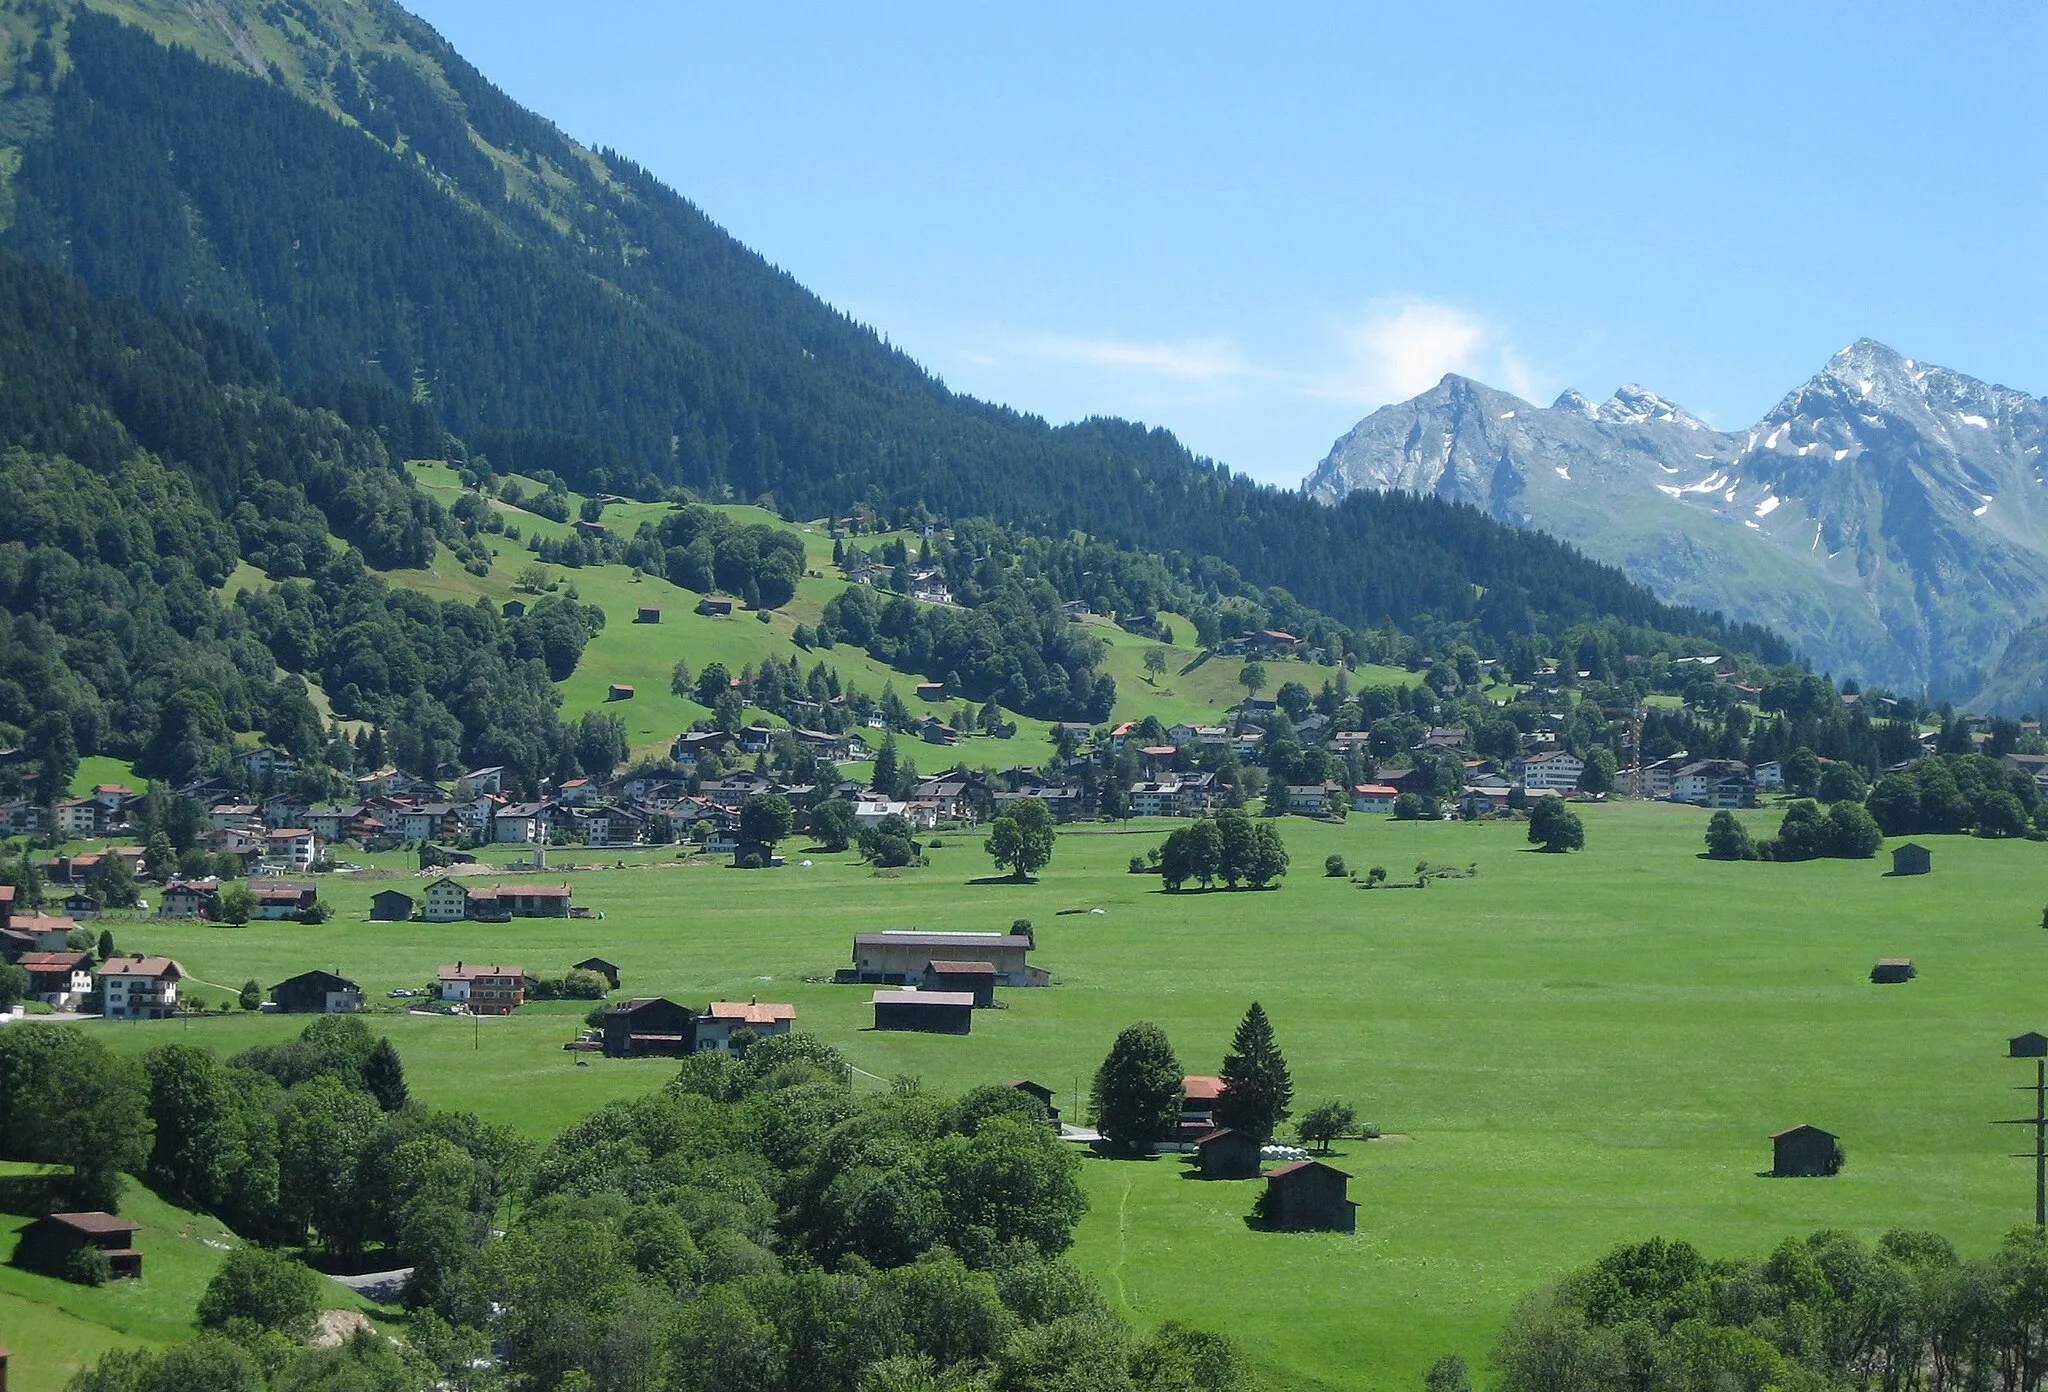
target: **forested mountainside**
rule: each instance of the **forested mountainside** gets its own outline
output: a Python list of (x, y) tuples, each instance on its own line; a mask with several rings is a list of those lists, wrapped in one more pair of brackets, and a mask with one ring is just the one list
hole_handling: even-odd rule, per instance
[(289, 388), (333, 394), (372, 382), (423, 408), (502, 471), (548, 469), (587, 489), (649, 495), (680, 482), (713, 497), (768, 498), (788, 516), (921, 504), (949, 517), (981, 516), (1047, 536), (1079, 531), (1165, 557), (1179, 574), (1287, 590), (1292, 599), (1350, 625), (1492, 641), (1605, 620), (1692, 636), (1780, 662), (1791, 652), (1770, 633), (1669, 604), (1556, 540), (1501, 526), (1476, 509), (1431, 498), (1364, 496), (1331, 510), (1196, 459), (1166, 432), (1103, 419), (1061, 428), (954, 394), (870, 331), (832, 310), (621, 156), (584, 150), (498, 92), (424, 25), (392, 4), (107, 3), (150, 32), (74, 5), (10, 0), (0, 11), (10, 42), (2, 138), (17, 150), (5, 243), (77, 275), (97, 291), (223, 318), (267, 342)]
[(2041, 453), (2048, 445), (2048, 403), (1863, 341), (1847, 346), (1748, 431), (1721, 432), (1640, 387), (1625, 387), (1601, 405), (1569, 391), (1545, 409), (1454, 375), (1415, 399), (1377, 411), (1342, 438), (1304, 486), (1309, 495), (1333, 502), (1363, 491), (1407, 491), (1471, 503), (1499, 520), (1554, 533), (1619, 566), (1667, 600), (1713, 609), (1784, 632), (1816, 663), (1834, 672), (2012, 713), (2037, 708), (2048, 674), (2028, 625), (2048, 614), (2048, 498)]

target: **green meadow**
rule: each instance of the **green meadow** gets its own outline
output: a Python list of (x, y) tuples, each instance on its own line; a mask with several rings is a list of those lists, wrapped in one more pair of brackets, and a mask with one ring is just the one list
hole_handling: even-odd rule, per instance
[[(626, 994), (795, 1001), (801, 1025), (840, 1046), (870, 1087), (907, 1074), (943, 1090), (1027, 1075), (1054, 1087), (1068, 1110), (1119, 1028), (1142, 1018), (1164, 1026), (1189, 1072), (1215, 1072), (1235, 1021), (1254, 997), (1269, 1010), (1294, 1070), (1297, 1107), (1347, 1098), (1388, 1137), (1338, 1147), (1360, 1209), (1356, 1235), (1268, 1235), (1244, 1225), (1258, 1184), (1189, 1181), (1176, 1160), (1086, 1162), (1090, 1206), (1074, 1255), (1137, 1320), (1184, 1319), (1236, 1334), (1278, 1386), (1408, 1390), (1442, 1351), (1479, 1359), (1517, 1296), (1619, 1242), (1662, 1233), (1722, 1255), (1756, 1251), (1814, 1228), (1931, 1227), (1978, 1251), (2030, 1214), (2031, 1178), (1996, 1119), (2017, 1114), (2005, 1038), (2048, 1023), (2041, 905), (2048, 901), (2048, 846), (1936, 837), (1932, 876), (1894, 880), (1881, 861), (1719, 865), (1698, 858), (1707, 813), (1668, 805), (1619, 804), (1586, 810), (1589, 850), (1564, 858), (1531, 853), (1517, 824), (1283, 821), (1294, 870), (1275, 892), (1168, 895), (1125, 867), (1172, 824), (1070, 828), (1037, 883), (990, 883), (978, 836), (941, 834), (929, 868), (891, 874), (787, 844), (787, 868), (753, 873), (644, 852), (620, 868), (565, 873), (600, 919), (482, 925), (369, 924), (367, 898), (377, 887), (420, 884), (391, 870), (324, 879), (339, 916), (323, 926), (115, 923), (121, 946), (172, 953), (204, 984), (272, 983), (310, 966), (343, 970), (375, 994), (423, 985), (439, 962), (504, 960), (550, 976), (592, 952), (621, 964)], [(371, 1021), (401, 1047), (415, 1096), (546, 1135), (604, 1102), (659, 1086), (668, 1067), (564, 1053), (584, 1007), (550, 1003), (484, 1022), (393, 1013)], [(873, 1033), (863, 988), (824, 985), (861, 928), (997, 929), (1031, 918), (1053, 988), (1010, 991), (966, 1039)], [(232, 1050), (300, 1028), (299, 1019), (236, 1015), (218, 1019), (90, 1026), (117, 1048), (139, 1050), (176, 1037)], [(1768, 1180), (1769, 1133), (1804, 1121), (1840, 1134), (1849, 1165), (1833, 1180)], [(1420, 861), (1472, 870), (1471, 877), (1368, 891), (1321, 873), (1329, 853), (1402, 881)], [(1866, 979), (1879, 956), (1913, 957), (1920, 979), (1882, 988)]]

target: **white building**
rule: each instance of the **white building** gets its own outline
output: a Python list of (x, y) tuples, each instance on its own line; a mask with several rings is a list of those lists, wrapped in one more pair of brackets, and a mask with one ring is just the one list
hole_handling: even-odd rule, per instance
[(174, 1014), (177, 1007), (177, 985), (183, 974), (177, 963), (164, 957), (116, 957), (105, 962), (98, 973), (103, 999), (103, 1014), (106, 1019), (165, 1019)]
[(1179, 781), (1137, 782), (1130, 790), (1130, 811), (1134, 817), (1165, 817), (1182, 815), (1182, 789)]
[(795, 1005), (753, 1002), (743, 1003), (714, 1001), (695, 1019), (695, 1046), (697, 1052), (718, 1052), (733, 1055), (732, 1034), (742, 1027), (752, 1029), (757, 1040), (790, 1033), (796, 1014)]
[(1576, 790), (1585, 767), (1583, 759), (1564, 751), (1555, 751), (1550, 753), (1534, 755), (1524, 761), (1524, 787), (1531, 791), (1544, 790), (1567, 792)]
[(444, 877), (427, 886), (423, 895), (422, 919), (429, 922), (451, 922), (462, 921), (468, 917), (468, 892), (459, 881), (449, 877)]
[(1363, 784), (1353, 787), (1351, 804), (1353, 812), (1366, 813), (1392, 813), (1399, 794), (1398, 790), (1392, 786), (1377, 784)]
[(321, 843), (316, 833), (307, 828), (283, 828), (266, 834), (263, 859), (288, 871), (307, 872), (319, 858)]

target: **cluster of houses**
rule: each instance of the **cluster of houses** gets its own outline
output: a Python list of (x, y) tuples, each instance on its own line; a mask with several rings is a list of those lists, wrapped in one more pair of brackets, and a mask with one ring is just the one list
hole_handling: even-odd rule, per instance
[(609, 1057), (666, 1057), (712, 1052), (736, 1057), (757, 1041), (791, 1032), (796, 1018), (795, 1005), (783, 1003), (712, 1001), (701, 1012), (662, 997), (623, 1000), (604, 1008), (597, 1043)]

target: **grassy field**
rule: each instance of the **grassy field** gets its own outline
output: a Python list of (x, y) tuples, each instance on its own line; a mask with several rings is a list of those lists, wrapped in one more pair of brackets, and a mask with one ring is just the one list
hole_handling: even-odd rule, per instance
[[(771, 655), (785, 662), (794, 655), (806, 672), (819, 661), (873, 696), (892, 683), (906, 700), (918, 677), (888, 668), (855, 647), (805, 651), (793, 641), (798, 624), (817, 625), (828, 602), (848, 586), (831, 564), (832, 540), (821, 525), (798, 526), (757, 508), (729, 506), (719, 509), (741, 520), (788, 530), (803, 540), (811, 572), (790, 604), (766, 617), (743, 611), (728, 619), (694, 614), (698, 596), (655, 576), (635, 577), (629, 567), (545, 568), (551, 578), (574, 588), (581, 602), (604, 608), (608, 621), (562, 689), (565, 719), (602, 707), (623, 718), (635, 754), (664, 753), (675, 734), (711, 714), (707, 707), (668, 691), (675, 661), (686, 660), (693, 674), (715, 660), (736, 672)], [(1119, 629), (1105, 619), (1090, 619), (1090, 631), (1110, 646), (1106, 669), (1117, 681), (1119, 698), (1112, 718), (1121, 722), (1156, 714), (1164, 724), (1216, 721), (1246, 694), (1238, 682), (1241, 659), (1206, 660), (1192, 643), (1193, 623), (1164, 614), (1180, 643), (1172, 646)], [(446, 599), (504, 601), (518, 597), (517, 579), (535, 561), (522, 542), (491, 538), (497, 552), (489, 576), (472, 576), (444, 549), (430, 570), (387, 572), (389, 582)], [(1050, 752), (1048, 723), (1021, 719), (1016, 740), (970, 742), (945, 759), (979, 764), (1042, 763)], [(1269, 693), (1291, 679), (1318, 691), (1335, 670), (1299, 661), (1267, 662)], [(605, 524), (624, 536), (667, 512), (666, 504), (626, 503), (606, 507)], [(410, 467), (423, 489), (450, 506), (462, 493), (457, 476), (443, 464), (421, 463)], [(565, 536), (570, 527), (500, 503), (493, 505), (526, 536)], [(1353, 685), (1414, 683), (1420, 676), (1397, 669), (1369, 667), (1353, 672)], [(1169, 669), (1154, 685), (1142, 668), (1146, 648), (1167, 646)], [(615, 683), (634, 687), (633, 699), (612, 703), (607, 695)], [(633, 622), (642, 606), (661, 609), (658, 625)], [(860, 544), (874, 547), (888, 538), (863, 536)]]
[[(11, 1260), (20, 1233), (32, 1220), (31, 1191), (46, 1171), (31, 1165), (0, 1161), (0, 1255), (0, 1345), (11, 1349), (10, 1385), (18, 1392), (59, 1392), (71, 1374), (110, 1348), (159, 1344), (191, 1337), (195, 1306), (235, 1238), (216, 1220), (173, 1207), (131, 1179), (122, 1197), (121, 1213), (141, 1225), (135, 1241), (145, 1260), (144, 1278), (85, 1287), (15, 1267)], [(326, 1304), (333, 1308), (374, 1309), (338, 1283), (322, 1283)]]
[[(1066, 1108), (1121, 1026), (1146, 1017), (1165, 1027), (1190, 1071), (1213, 1071), (1247, 1001), (1264, 1002), (1292, 1062), (1300, 1104), (1341, 1096), (1398, 1139), (1347, 1145), (1361, 1219), (1355, 1236), (1260, 1234), (1243, 1225), (1257, 1185), (1188, 1182), (1176, 1162), (1090, 1162), (1077, 1257), (1137, 1319), (1184, 1318), (1235, 1332), (1274, 1378), (1294, 1387), (1412, 1388), (1428, 1360), (1449, 1349), (1478, 1359), (1515, 1296), (1617, 1242), (1661, 1233), (1732, 1255), (1823, 1225), (1874, 1235), (1896, 1224), (1934, 1228), (1977, 1250), (2028, 1213), (2029, 1178), (1990, 1121), (2012, 1113), (2005, 1037), (2048, 1023), (2039, 983), (2048, 847), (1938, 837), (1933, 876), (1891, 880), (1882, 862), (1722, 865), (1697, 858), (1706, 813), (1663, 804), (1589, 809), (1589, 851), (1563, 859), (1529, 853), (1517, 825), (1283, 822), (1295, 869), (1278, 892), (1168, 896), (1124, 866), (1166, 827), (1068, 831), (1039, 883), (990, 885), (978, 838), (942, 836), (931, 868), (890, 877), (791, 845), (788, 869), (752, 873), (641, 856), (632, 868), (569, 875), (603, 920), (497, 925), (369, 925), (364, 915), (375, 880), (325, 882), (342, 915), (326, 926), (123, 925), (121, 944), (171, 952), (207, 983), (273, 982), (310, 966), (342, 969), (376, 992), (420, 984), (442, 960), (511, 960), (547, 975), (594, 951), (622, 964), (626, 994), (796, 1001), (801, 1023), (843, 1047), (871, 1087), (904, 1073), (946, 1089), (1022, 1075), (1053, 1085)], [(665, 1067), (564, 1054), (581, 1008), (551, 1004), (483, 1023), (402, 1014), (372, 1021), (401, 1046), (415, 1095), (547, 1134), (602, 1102), (657, 1086)], [(854, 930), (884, 927), (1000, 929), (1017, 916), (1034, 920), (1053, 989), (1013, 992), (964, 1039), (872, 1033), (862, 990), (818, 983), (846, 961)], [(1769, 1181), (1767, 1133), (1803, 1121), (1840, 1133), (1850, 1162), (1833, 1181)], [(232, 1049), (298, 1028), (297, 1020), (240, 1016), (218, 1020), (94, 1026), (121, 1049), (179, 1037)], [(1368, 892), (1319, 872), (1327, 853), (1402, 877), (1419, 861), (1478, 869), (1473, 878)], [(1911, 955), (1923, 975), (1905, 987), (1870, 986), (1868, 968), (1885, 955)]]

